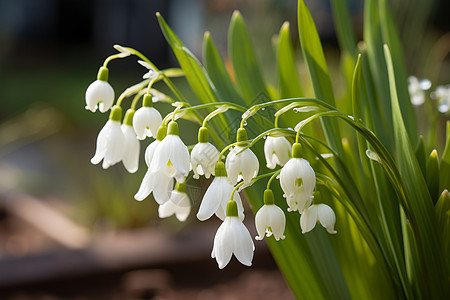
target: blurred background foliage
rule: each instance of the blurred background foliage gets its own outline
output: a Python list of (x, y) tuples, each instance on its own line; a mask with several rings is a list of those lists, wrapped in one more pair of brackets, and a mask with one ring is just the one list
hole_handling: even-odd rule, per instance
[[(105, 171), (89, 162), (95, 150), (96, 136), (106, 120), (107, 115), (93, 114), (84, 109), (84, 94), (87, 87), (95, 78), (97, 70), (107, 56), (115, 52), (111, 45), (118, 44), (138, 49), (153, 61), (160, 69), (177, 66), (176, 60), (166, 43), (157, 23), (155, 12), (160, 11), (176, 34), (197, 57), (202, 57), (201, 48), (204, 31), (209, 30), (228, 68), (231, 64), (226, 56), (228, 26), (233, 11), (238, 8), (244, 17), (266, 81), (277, 87), (276, 57), (271, 38), (277, 34), (282, 23), (287, 20), (292, 24), (291, 33), (301, 79), (307, 95), (312, 95), (303, 61), (300, 58), (298, 35), (296, 31), (297, 0), (259, 0), (257, 5), (252, 0), (155, 0), (151, 1), (131, 0), (94, 0), (0, 0), (0, 167), (0, 192), (17, 190), (36, 195), (56, 197), (70, 218), (92, 230), (132, 228), (163, 223), (176, 231), (182, 227), (172, 219), (161, 221), (156, 218), (156, 206), (152, 201), (136, 202), (133, 197), (146, 170), (142, 158), (140, 171), (130, 176), (120, 164)], [(409, 75), (430, 78), (434, 86), (450, 83), (449, 57), (450, 39), (449, 0), (398, 0), (391, 3), (402, 41)], [(311, 11), (323, 43), (330, 73), (337, 96), (346, 92), (346, 84), (340, 75), (344, 70), (333, 23), (330, 2), (326, 0), (305, 1)], [(118, 95), (129, 86), (139, 81), (145, 70), (137, 64), (135, 59), (130, 58), (110, 63), (110, 82)], [(351, 19), (358, 40), (362, 39), (363, 0), (349, 0)], [(193, 211), (197, 210), (200, 197), (194, 189), (191, 193), (194, 202)], [(196, 131), (193, 126), (192, 135), (183, 137), (187, 143), (195, 143)], [(158, 107), (164, 113), (171, 107), (160, 103)], [(142, 153), (150, 140), (141, 144)], [(179, 77), (176, 84), (183, 85), (184, 79)], [(163, 84), (154, 87), (165, 91)], [(420, 114), (422, 108), (418, 108), (415, 113)]]

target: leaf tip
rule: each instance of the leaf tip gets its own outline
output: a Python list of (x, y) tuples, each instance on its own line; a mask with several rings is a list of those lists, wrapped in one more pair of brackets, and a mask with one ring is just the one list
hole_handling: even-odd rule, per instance
[(282, 29), (285, 30), (289, 30), (290, 24), (290, 22), (289, 21), (285, 21), (282, 26)]

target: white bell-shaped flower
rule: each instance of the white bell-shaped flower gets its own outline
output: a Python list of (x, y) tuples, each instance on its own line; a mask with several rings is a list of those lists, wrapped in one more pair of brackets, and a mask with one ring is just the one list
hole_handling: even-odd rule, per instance
[(411, 103), (416, 106), (422, 105), (425, 101), (425, 92), (423, 91), (430, 89), (431, 85), (431, 81), (427, 79), (423, 79), (419, 81), (415, 76), (410, 76), (408, 79), (408, 88), (411, 100)]
[(445, 85), (447, 86), (438, 86), (435, 91), (431, 92), (431, 96), (433, 99), (438, 101), (438, 108), (439, 112), (443, 113), (447, 113), (449, 111), (450, 107), (450, 85)]
[[(244, 147), (239, 145), (232, 148), (226, 159), (226, 169), (228, 176), (228, 178), (234, 186), (242, 178), (245, 184), (249, 184), (253, 178), (257, 176), (259, 169), (259, 162), (257, 156), (248, 148), (243, 151)], [(239, 128), (237, 136), (237, 142), (242, 142), (248, 139), (247, 134), (244, 128)]]
[(177, 183), (174, 190), (171, 192), (170, 199), (166, 202), (160, 205), (158, 211), (160, 218), (166, 218), (171, 216), (175, 214), (176, 218), (183, 223), (189, 215), (191, 208), (191, 203), (189, 198), (185, 191), (186, 187), (185, 181), (184, 183)]
[(235, 201), (228, 201), (226, 215), (225, 219), (217, 231), (214, 240), (213, 249), (211, 255), (211, 257), (216, 259), (219, 268), (222, 269), (230, 262), (233, 253), (238, 260), (238, 261), (247, 266), (251, 266), (255, 247), (251, 235), (238, 216), (238, 209)]
[(125, 147), (124, 154), (122, 160), (123, 163), (128, 172), (134, 173), (138, 170), (140, 149), (140, 144), (136, 136), (136, 134), (132, 126), (132, 121), (133, 115), (135, 111), (131, 109), (128, 109), (125, 115), (123, 124), (121, 125), (121, 129), (124, 135), (125, 141)]
[(286, 162), (290, 159), (291, 153), (291, 145), (289, 141), (283, 136), (277, 137), (267, 136), (264, 145), (264, 150), (267, 168), (271, 169), (275, 168), (277, 164), (281, 166), (284, 166)]
[(95, 112), (98, 107), (101, 113), (105, 112), (109, 110), (112, 106), (114, 101), (114, 90), (108, 82), (108, 74), (109, 72), (107, 68), (101, 67), (99, 70), (96, 81), (92, 82), (87, 89), (85, 95), (86, 105), (86, 109)]
[(212, 173), (214, 176), (215, 163), (219, 158), (220, 153), (209, 141), (208, 129), (205, 127), (200, 127), (198, 135), (198, 143), (194, 147), (191, 152), (191, 167), (193, 171), (194, 175), (193, 174), (194, 179), (199, 179), (199, 175), (204, 175), (208, 179)]
[(189, 152), (185, 144), (183, 143), (178, 134), (178, 125), (174, 120), (169, 124), (167, 135), (159, 144), (155, 151), (149, 168), (152, 173), (157, 173), (163, 171), (169, 176), (176, 178), (178, 182), (183, 182), (185, 177), (188, 175), (190, 168), (190, 157)]
[(311, 204), (316, 180), (314, 171), (307, 160), (300, 158), (301, 146), (298, 142), (293, 145), (292, 157), (283, 167), (280, 173), (280, 183), (289, 207), (288, 211), (297, 211), (301, 212)]
[[(134, 196), (136, 200), (141, 201), (147, 198), (153, 191), (153, 196), (155, 200), (158, 204), (162, 204), (169, 200), (170, 194), (173, 188), (173, 176), (169, 176), (163, 171), (156, 173), (151, 172), (150, 168), (148, 168), (138, 191)], [(145, 160), (148, 167), (149, 167), (155, 151), (162, 139), (166, 136), (167, 130), (167, 126), (161, 126), (158, 130), (157, 136), (156, 140), (149, 145), (146, 150), (145, 155)]]
[(147, 137), (156, 137), (158, 128), (161, 126), (162, 120), (161, 114), (153, 107), (152, 96), (151, 94), (145, 94), (143, 98), (143, 106), (137, 110), (134, 115), (133, 122), (133, 127), (136, 133), (139, 140), (143, 140)]
[[(210, 218), (214, 214), (223, 221), (226, 215), (226, 210), (227, 204), (231, 197), (234, 187), (228, 180), (223, 162), (220, 161), (216, 163), (215, 170), (215, 177), (214, 179), (208, 188), (202, 200), (197, 216), (200, 221), (204, 221)], [(244, 210), (241, 199), (238, 192), (234, 192), (233, 199), (237, 204), (239, 219), (244, 220)]]
[(312, 205), (301, 214), (300, 220), (300, 224), (302, 231), (302, 233), (306, 233), (312, 230), (315, 226), (318, 220), (322, 226), (331, 234), (336, 234), (337, 232), (334, 227), (336, 221), (336, 217), (334, 212), (331, 207), (325, 204), (320, 204), (316, 205)]
[(255, 226), (258, 233), (258, 236), (255, 237), (256, 240), (262, 240), (265, 235), (269, 238), (272, 234), (277, 241), (285, 238), (284, 234), (286, 219), (285, 215), (282, 209), (274, 204), (274, 198), (272, 190), (268, 189), (264, 193), (264, 204), (258, 211), (255, 216)]
[(97, 138), (96, 149), (95, 155), (91, 160), (91, 164), (99, 164), (103, 159), (102, 167), (106, 169), (122, 160), (125, 148), (125, 138), (121, 129), (121, 118), (122, 110), (119, 106), (115, 106), (112, 110), (110, 114), (109, 119), (101, 130)]

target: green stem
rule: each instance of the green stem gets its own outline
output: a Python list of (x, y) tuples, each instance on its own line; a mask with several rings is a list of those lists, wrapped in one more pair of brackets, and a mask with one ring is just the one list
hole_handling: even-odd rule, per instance
[[(253, 183), (261, 179), (265, 178), (269, 176), (273, 176), (275, 174), (281, 170), (277, 171), (276, 171), (264, 174), (257, 176), (252, 179)], [(233, 201), (233, 198), (236, 191), (243, 185), (244, 185), (244, 183), (243, 181), (236, 185), (231, 194), (231, 196), (230, 200)]]
[(147, 90), (145, 89), (140, 90), (137, 94), (136, 92), (136, 94), (132, 101), (131, 107), (130, 108), (134, 110), (136, 110), (136, 107), (139, 100), (145, 93), (146, 95)]
[(105, 59), (104, 64), (103, 62), (103, 67), (107, 68), (108, 63), (113, 60), (119, 58), (124, 58), (123, 53), (119, 53), (117, 54), (111, 55)]
[(149, 82), (149, 80), (148, 79), (139, 83), (128, 88), (123, 92), (121, 94), (118, 98), (116, 102), (116, 105), (121, 106), (121, 104), (124, 98), (126, 98), (126, 97), (140, 92)]
[(164, 82), (180, 101), (184, 101), (185, 100), (181, 93), (179, 91), (175, 86), (172, 81), (151, 62), (148, 58), (138, 51), (132, 48), (128, 47), (124, 47), (124, 49), (128, 50), (132, 54), (138, 57), (152, 66), (152, 68), (161, 75)]
[(274, 173), (269, 180), (267, 184), (267, 189), (270, 189), (271, 182), (275, 179), (278, 174), (280, 174), (281, 170), (280, 168), (279, 170)]
[(221, 161), (221, 158), (227, 150), (233, 146), (235, 146), (239, 144), (241, 144), (241, 142), (236, 142), (228, 145), (224, 148), (223, 149), (220, 153), (219, 156), (218, 161)]

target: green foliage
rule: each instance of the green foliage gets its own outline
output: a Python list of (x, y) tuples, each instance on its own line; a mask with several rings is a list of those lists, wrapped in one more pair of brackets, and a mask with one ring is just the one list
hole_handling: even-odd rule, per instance
[[(272, 84), (264, 80), (242, 16), (237, 11), (232, 16), (228, 37), (228, 54), (234, 68), (230, 75), (209, 33), (205, 34), (203, 45), (203, 66), (178, 38), (159, 15), (160, 26), (180, 65), (192, 90), (203, 104), (224, 100), (245, 106), (254, 105), (246, 112), (256, 115), (251, 125), (258, 129), (258, 137), (249, 145), (262, 158), (261, 143), (255, 143), (266, 134), (259, 134), (267, 129), (267, 120), (262, 113), (263, 108), (273, 106), (279, 109), (285, 105), (312, 109), (280, 119), (285, 128), (276, 132), (293, 140), (295, 133), (291, 128), (304, 119), (304, 126), (320, 118), (321, 128), (298, 133), (297, 138), (304, 148), (304, 156), (310, 160), (317, 174), (317, 186), (322, 201), (334, 207), (339, 225), (337, 235), (329, 236), (322, 227), (302, 236), (299, 225), (299, 214), (288, 213), (284, 241), (275, 242), (272, 238), (267, 240), (274, 257), (296, 296), (303, 299), (396, 299), (405, 298), (444, 299), (448, 293), (448, 264), (449, 234), (441, 228), (449, 226), (449, 197), (446, 191), (450, 185), (450, 125), (447, 125), (447, 143), (440, 162), (436, 150), (428, 155), (423, 138), (417, 137), (417, 124), (408, 91), (405, 62), (399, 37), (387, 0), (366, 0), (364, 11), (364, 41), (357, 44), (345, 0), (331, 0), (340, 45), (342, 49), (343, 70), (347, 91), (341, 99), (336, 100), (322, 45), (312, 17), (303, 0), (298, 0), (298, 29), (303, 57), (315, 98), (303, 98), (307, 89), (299, 76), (288, 23), (283, 24), (275, 44), (278, 68), (280, 100), (267, 101), (278, 94), (269, 88)], [(245, 190), (253, 210), (257, 211), (262, 205), (262, 184), (256, 183)], [(215, 132), (235, 125), (222, 118), (220, 123), (210, 123)], [(281, 199), (281, 189), (274, 187), (275, 203), (286, 210), (287, 205)], [(232, 144), (234, 138), (221, 136), (225, 143)], [(336, 101), (343, 112), (336, 110)]]

